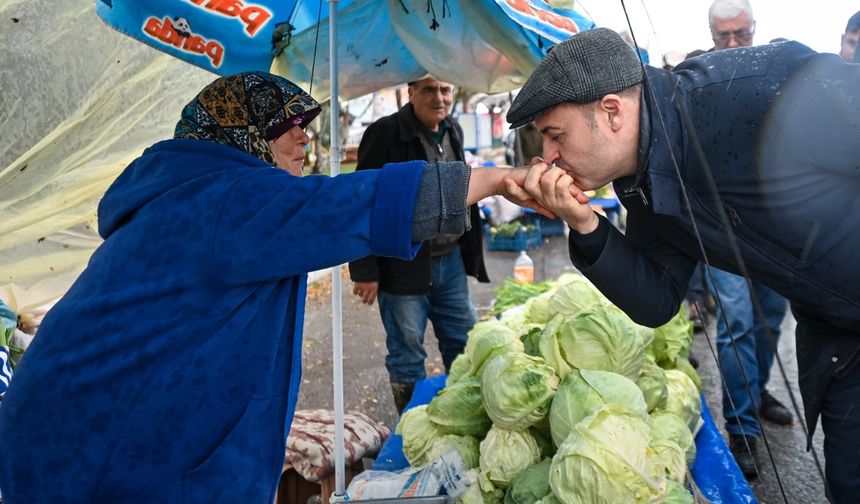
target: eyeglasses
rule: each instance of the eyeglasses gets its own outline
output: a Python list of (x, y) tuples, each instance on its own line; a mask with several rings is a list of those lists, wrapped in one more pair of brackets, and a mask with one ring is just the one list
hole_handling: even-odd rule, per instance
[(419, 93), (424, 96), (433, 96), (440, 92), (444, 96), (450, 96), (453, 92), (453, 86), (424, 86), (419, 89)]
[(720, 31), (716, 32), (712, 31), (712, 40), (716, 43), (728, 44), (733, 37), (738, 42), (742, 44), (747, 44), (751, 43), (755, 30), (755, 23), (752, 23), (749, 28), (743, 28), (732, 31)]

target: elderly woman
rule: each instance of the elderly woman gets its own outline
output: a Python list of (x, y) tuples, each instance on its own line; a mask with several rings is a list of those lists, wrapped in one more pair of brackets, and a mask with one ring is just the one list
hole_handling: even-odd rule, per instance
[(470, 169), (461, 163), (404, 163), (337, 177), (301, 177), (307, 125), (320, 111), (319, 104), (290, 81), (264, 73), (245, 73), (216, 79), (185, 107), (172, 139), (153, 144), (118, 177), (99, 203), (99, 231), (104, 241), (72, 288), (45, 317), (39, 332), (19, 366), (0, 410), (0, 487), (5, 502), (203, 502), (269, 503), (273, 500), (299, 388), (306, 273), (371, 254), (411, 258), (422, 241), (440, 233), (461, 234), (468, 224), (467, 204), (503, 190), (503, 177), (523, 177), (519, 169)]

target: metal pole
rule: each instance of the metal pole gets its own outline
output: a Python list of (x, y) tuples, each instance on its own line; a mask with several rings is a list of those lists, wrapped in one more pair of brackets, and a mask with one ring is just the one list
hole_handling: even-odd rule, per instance
[[(332, 268), (332, 322), (333, 342), (332, 346), (333, 364), (333, 399), (335, 419), (335, 497), (343, 496), (345, 492), (345, 478), (344, 429), (342, 329), (342, 292), (341, 265)], [(329, 0), (329, 12), (330, 102), (331, 118), (330, 123), (330, 176), (337, 176), (340, 172), (339, 112), (338, 85), (337, 37), (336, 22), (337, 6), (338, 0)]]

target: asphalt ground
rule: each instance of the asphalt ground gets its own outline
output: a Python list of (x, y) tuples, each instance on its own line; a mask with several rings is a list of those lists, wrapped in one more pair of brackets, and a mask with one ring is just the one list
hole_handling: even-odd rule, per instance
[[(352, 293), (352, 285), (343, 266), (341, 295), (342, 305), (344, 401), (345, 409), (360, 411), (391, 427), (395, 426), (397, 418), (384, 365), (385, 337), (377, 306), (364, 306)], [(805, 450), (805, 435), (800, 422), (796, 420), (791, 426), (778, 426), (765, 422), (766, 443), (759, 441), (760, 476), (750, 484), (761, 503), (815, 504), (825, 502), (823, 483), (811, 454)], [(332, 408), (333, 402), (331, 342), (332, 338), (331, 275), (310, 285), (306, 310), (304, 342), (304, 366), (299, 405), (299, 409)], [(692, 349), (701, 362), (699, 370), (704, 386), (704, 395), (715, 421), (722, 427), (720, 378), (711, 348), (715, 346), (715, 327), (712, 319), (705, 331), (696, 332)], [(779, 347), (779, 355), (785, 371), (785, 379), (775, 363), (768, 390), (791, 409), (788, 390), (792, 390), (800, 406), (794, 350), (794, 321), (789, 313), (783, 324), (783, 335)], [(512, 274), (517, 252), (501, 251), (486, 251), (485, 256), (492, 283), (482, 285), (470, 277), (471, 294), (480, 315), (485, 315), (491, 306), (496, 287)], [(541, 247), (528, 251), (535, 264), (535, 280), (552, 279), (566, 271), (574, 271), (568, 256), (566, 239), (562, 236), (543, 238)], [(444, 373), (432, 328), (428, 327), (425, 343), (428, 352), (427, 375)], [(823, 469), (822, 436), (819, 426), (814, 445)]]

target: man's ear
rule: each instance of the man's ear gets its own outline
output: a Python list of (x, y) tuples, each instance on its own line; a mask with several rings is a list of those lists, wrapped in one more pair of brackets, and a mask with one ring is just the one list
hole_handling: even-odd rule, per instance
[(607, 119), (609, 125), (612, 131), (618, 131), (622, 126), (625, 118), (626, 104), (620, 96), (616, 94), (608, 94), (599, 100), (597, 104), (598, 108), (598, 113), (603, 114)]

